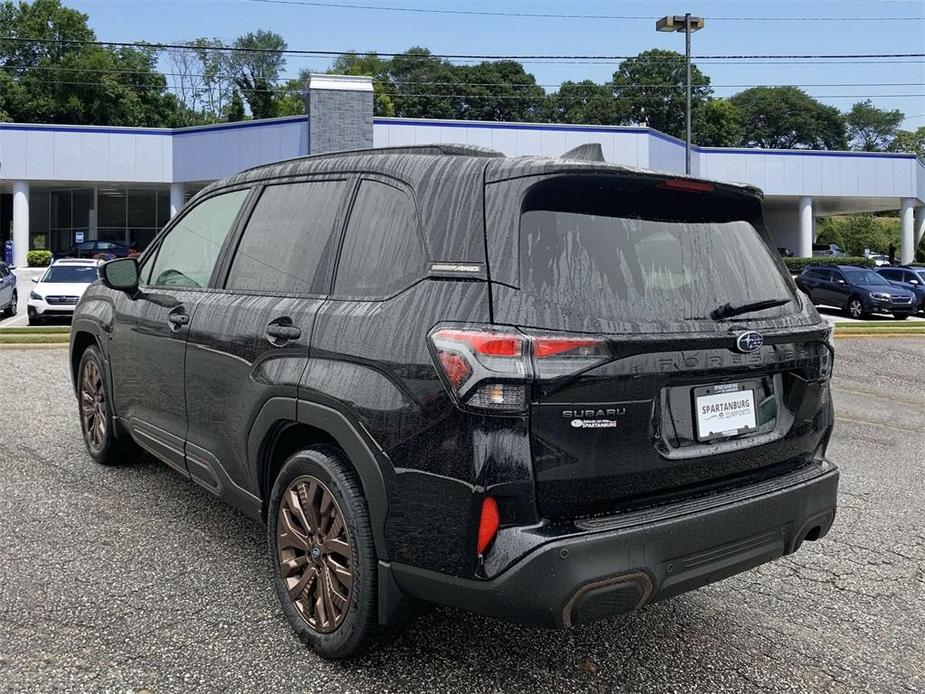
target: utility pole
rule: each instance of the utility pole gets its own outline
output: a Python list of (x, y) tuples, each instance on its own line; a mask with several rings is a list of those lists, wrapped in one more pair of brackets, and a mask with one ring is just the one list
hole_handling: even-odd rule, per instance
[(692, 127), (691, 122), (692, 118), (691, 111), (692, 92), (691, 77), (691, 33), (704, 28), (704, 20), (700, 17), (693, 17), (689, 12), (682, 16), (667, 16), (658, 20), (656, 24), (657, 31), (666, 32), (685, 32), (686, 99), (686, 127), (685, 150), (685, 173), (689, 175), (691, 171), (691, 147)]

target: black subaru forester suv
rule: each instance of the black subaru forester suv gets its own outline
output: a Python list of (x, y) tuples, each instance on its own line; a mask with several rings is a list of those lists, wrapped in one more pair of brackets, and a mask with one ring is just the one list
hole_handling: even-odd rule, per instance
[(830, 331), (790, 279), (763, 226), (759, 190), (608, 165), (587, 146), (568, 158), (511, 158), (475, 147), (432, 145), (312, 156), (253, 169), (208, 186), (168, 225), (141, 257), (111, 260), (75, 310), (70, 355), (83, 435), (92, 458), (103, 464), (127, 463), (138, 445), (202, 487), (266, 523), (275, 585), (285, 615), (296, 632), (325, 658), (354, 655), (376, 624), (398, 623), (419, 604), (442, 603), (527, 625), (569, 627), (629, 611), (770, 561), (826, 534), (834, 519), (838, 471), (824, 456), (834, 422), (829, 383), (833, 361)]

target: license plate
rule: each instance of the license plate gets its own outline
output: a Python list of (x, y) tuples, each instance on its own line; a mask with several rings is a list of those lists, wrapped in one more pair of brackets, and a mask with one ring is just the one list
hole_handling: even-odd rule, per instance
[(711, 394), (697, 396), (695, 402), (698, 438), (702, 440), (720, 437), (726, 437), (748, 432), (756, 429), (757, 425), (754, 389), (741, 390), (737, 384), (725, 384), (727, 385), (714, 387)]

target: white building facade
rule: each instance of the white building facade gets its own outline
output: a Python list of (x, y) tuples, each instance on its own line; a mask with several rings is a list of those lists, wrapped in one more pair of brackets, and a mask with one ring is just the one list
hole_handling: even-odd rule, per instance
[[(432, 143), (464, 143), (492, 148), (511, 156), (538, 155), (555, 157), (582, 143), (599, 142), (608, 162), (678, 174), (684, 173), (684, 142), (645, 127), (563, 125), (384, 118), (372, 118), (372, 87), (368, 78), (312, 76), (305, 116), (176, 129), (130, 128), (0, 123), (0, 248), (7, 237), (14, 241), (14, 265), (24, 265), (29, 249), (66, 250), (78, 239), (104, 239), (142, 248), (191, 195), (210, 182), (257, 165), (313, 153), (372, 144), (377, 147)], [(765, 217), (776, 244), (803, 256), (811, 255), (816, 218), (835, 213), (899, 210), (902, 234), (899, 255), (903, 262), (910, 262), (925, 230), (925, 163), (910, 154), (693, 147), (692, 176), (751, 184), (765, 191)]]

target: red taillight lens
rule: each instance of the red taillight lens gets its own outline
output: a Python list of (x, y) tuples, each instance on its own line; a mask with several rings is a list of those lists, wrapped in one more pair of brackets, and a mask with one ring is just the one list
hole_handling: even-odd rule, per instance
[(485, 497), (482, 504), (478, 531), (477, 550), (479, 555), (483, 554), (496, 536), (500, 525), (500, 515), (498, 505), (496, 501), (493, 497)]
[(439, 350), (437, 354), (438, 358), (449, 381), (454, 387), (459, 388), (472, 374), (472, 370), (465, 358), (459, 353), (446, 350)]
[(599, 348), (602, 343), (600, 339), (581, 339), (538, 337), (533, 339), (533, 346), (534, 354), (538, 359), (542, 359), (565, 354), (574, 354), (580, 356), (583, 350), (585, 352), (593, 351)]
[(522, 354), (524, 341), (520, 336), (503, 334), (487, 331), (442, 330), (435, 334), (435, 338), (462, 342), (468, 345), (476, 352), (485, 356), (516, 357)]

